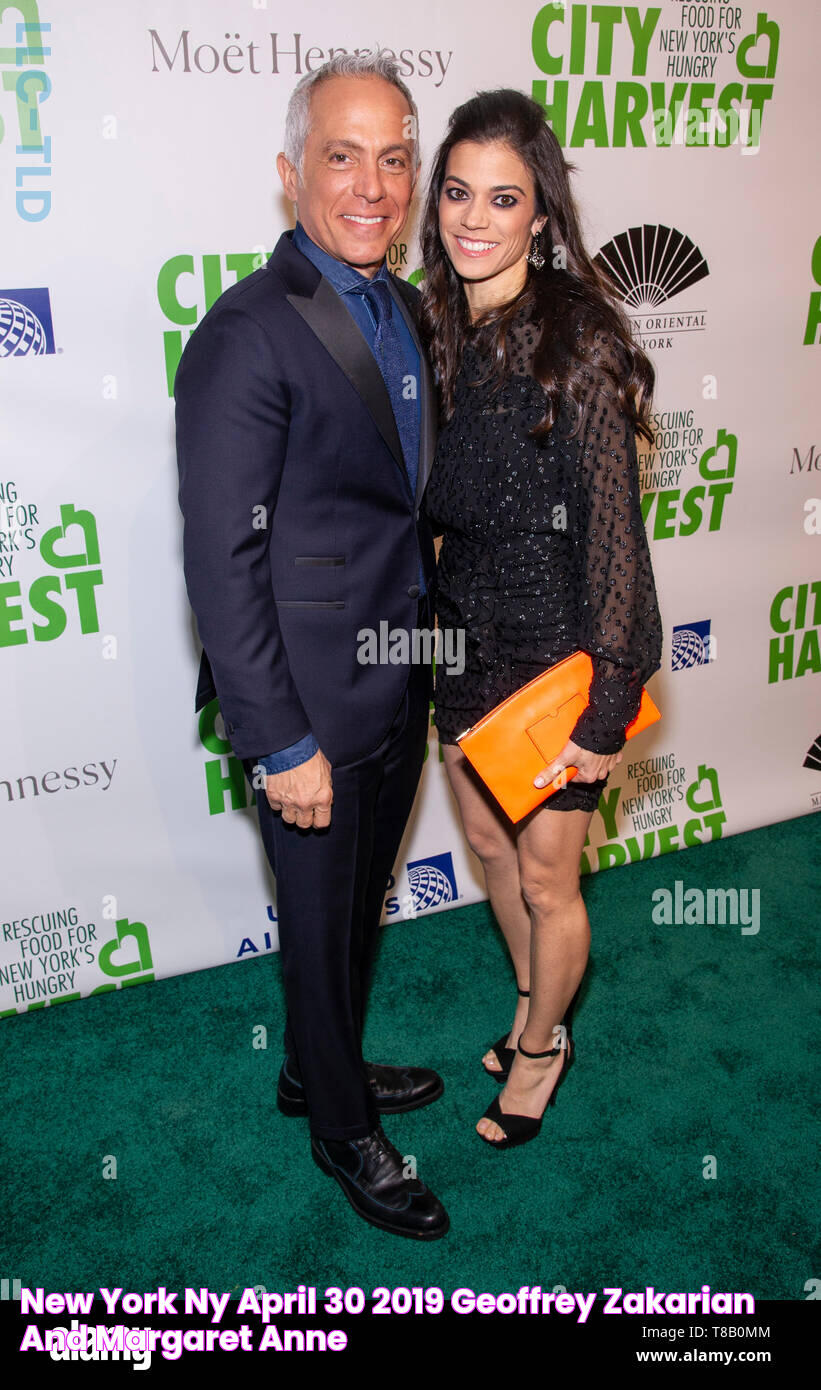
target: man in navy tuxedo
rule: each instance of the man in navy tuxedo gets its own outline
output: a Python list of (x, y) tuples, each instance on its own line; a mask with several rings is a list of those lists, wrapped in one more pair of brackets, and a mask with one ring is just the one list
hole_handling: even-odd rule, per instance
[(366, 1221), (398, 1235), (430, 1240), (445, 1235), (449, 1222), (443, 1205), (408, 1168), (381, 1128), (381, 1115), (415, 1109), (442, 1095), (442, 1080), (430, 1069), (365, 1063), (362, 1054), (363, 1016), (386, 886), (415, 795), (426, 745), (432, 673), (429, 665), (361, 664), (361, 630), (431, 628), (435, 555), (420, 503), (436, 443), (434, 383), (416, 328), (418, 291), (387, 272), (386, 252), (404, 226), (419, 171), (416, 107), (391, 58), (338, 56), (301, 80), (291, 97), (278, 172), (297, 210), (297, 229), (283, 234), (267, 264), (222, 294), (186, 344), (174, 385), (186, 585), (204, 647), (195, 708), (218, 696), (227, 736), (256, 792), (261, 834), (274, 873), (287, 1020), (276, 1101), (284, 1115), (308, 1115), (313, 1156)]

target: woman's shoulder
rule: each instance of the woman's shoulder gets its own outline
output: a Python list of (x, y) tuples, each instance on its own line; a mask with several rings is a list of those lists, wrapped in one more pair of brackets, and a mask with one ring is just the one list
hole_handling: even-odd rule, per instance
[[(618, 336), (607, 322), (585, 307), (572, 303), (554, 305), (554, 312), (547, 330), (553, 333), (552, 351), (556, 360), (575, 358), (585, 376), (598, 383), (605, 377), (622, 379), (628, 366), (627, 354)], [(507, 335), (511, 369), (531, 374), (534, 356), (545, 331), (546, 314), (529, 299), (521, 304), (508, 326)]]
[(621, 380), (629, 368), (629, 357), (624, 343), (612, 323), (586, 306), (577, 306), (570, 311), (569, 325), (572, 336), (574, 354), (584, 369), (593, 377), (599, 378), (604, 374)]
[(514, 374), (532, 376), (534, 358), (541, 341), (544, 324), (543, 317), (530, 299), (525, 299), (519, 306), (506, 327), (506, 341), (508, 356), (508, 370)]

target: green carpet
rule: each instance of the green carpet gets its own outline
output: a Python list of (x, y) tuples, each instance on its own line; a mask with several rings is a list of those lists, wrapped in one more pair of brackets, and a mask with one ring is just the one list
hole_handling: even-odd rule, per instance
[[(801, 1300), (820, 1263), (811, 1245), (817, 1181), (813, 1094), (819, 1036), (816, 1011), (820, 817), (807, 816), (582, 880), (594, 936), (590, 964), (573, 1025), (578, 1057), (536, 1141), (509, 1153), (494, 1153), (476, 1136), (473, 1125), (497, 1090), (479, 1066), (482, 1053), (512, 1017), (515, 989), (501, 936), (485, 903), (386, 927), (366, 1031), (366, 1055), (376, 1060), (432, 1065), (446, 1079), (444, 1097), (429, 1109), (385, 1119), (386, 1133), (448, 1207), (450, 1235), (429, 1245), (389, 1236), (366, 1225), (309, 1157), (307, 1121), (284, 1119), (274, 1108), (284, 1004), (276, 955), (211, 969), (5, 1020), (2, 1274), (26, 1285), (65, 1290), (207, 1287), (236, 1294), (244, 1287), (420, 1285), (498, 1291), (529, 1283), (586, 1291), (605, 1287), (746, 1290), (759, 1298)], [(653, 925), (651, 893), (678, 880), (686, 886), (760, 888), (760, 932), (749, 936), (733, 925)], [(252, 1046), (258, 1024), (268, 1028), (267, 1049)], [(116, 1180), (103, 1178), (106, 1155), (116, 1158)], [(716, 1178), (704, 1178), (707, 1155), (714, 1157)]]

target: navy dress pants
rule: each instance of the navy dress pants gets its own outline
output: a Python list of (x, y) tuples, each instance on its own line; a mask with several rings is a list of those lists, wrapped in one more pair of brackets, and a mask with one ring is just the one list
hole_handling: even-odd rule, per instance
[[(380, 1122), (361, 1056), (364, 1013), (386, 888), (413, 803), (424, 758), (429, 723), (430, 669), (420, 664), (410, 666), (408, 684), (387, 735), (371, 755), (348, 765), (332, 766), (333, 800), (330, 825), (322, 830), (301, 829), (272, 810), (262, 789), (256, 791), (261, 836), (275, 879), (280, 956), (287, 1009), (284, 1043), (290, 1071), (305, 1088), (312, 1135), (321, 1139), (363, 1138)], [(250, 781), (254, 760), (242, 761)]]

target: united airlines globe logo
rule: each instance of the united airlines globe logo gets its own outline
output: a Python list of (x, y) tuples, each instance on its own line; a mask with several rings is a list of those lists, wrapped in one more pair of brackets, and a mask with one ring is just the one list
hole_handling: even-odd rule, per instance
[(421, 912), (455, 901), (458, 896), (451, 853), (445, 853), (423, 861), (416, 861), (407, 865), (408, 883), (415, 910)]
[(712, 658), (710, 627), (710, 620), (702, 622), (674, 627), (672, 639), (672, 671), (679, 671), (708, 663)]
[(424, 864), (408, 873), (408, 881), (416, 911), (423, 911), (435, 906), (452, 901), (452, 889), (445, 874), (431, 865)]
[(34, 313), (21, 304), (8, 300), (0, 300), (0, 356), (42, 355), (46, 353), (46, 336), (44, 327)]
[(14, 291), (0, 291), (0, 358), (45, 355), (55, 351), (48, 289), (43, 288)]

